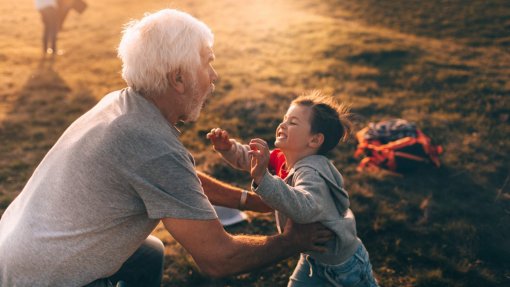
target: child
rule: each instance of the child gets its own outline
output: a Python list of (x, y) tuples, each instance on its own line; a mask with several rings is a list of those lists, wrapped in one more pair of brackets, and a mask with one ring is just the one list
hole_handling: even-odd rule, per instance
[(228, 133), (221, 129), (213, 129), (206, 137), (211, 140), (215, 150), (219, 152), (227, 162), (239, 169), (250, 171), (253, 180), (252, 189), (270, 206), (276, 210), (277, 227), (280, 233), (288, 217), (298, 223), (320, 222), (336, 234), (335, 238), (326, 244), (327, 253), (312, 252), (302, 253), (299, 261), (287, 286), (378, 286), (373, 276), (368, 254), (363, 244), (356, 234), (355, 219), (349, 207), (349, 197), (343, 186), (342, 176), (335, 167), (324, 155), (335, 147), (341, 139), (347, 136), (349, 131), (349, 123), (346, 119), (346, 109), (338, 105), (317, 90), (296, 99), (291, 104), (281, 124), (277, 127), (275, 144), (277, 148), (270, 153), (266, 142), (261, 139), (252, 139), (248, 145), (243, 145), (229, 138)]
[[(35, 0), (35, 4), (36, 8), (40, 13), (43, 24), (43, 37), (42, 41), (43, 47), (43, 54), (52, 54), (57, 53), (56, 47), (57, 39), (57, 35), (59, 30), (58, 25), (58, 5), (57, 0)], [(50, 45), (50, 47), (47, 46)]]

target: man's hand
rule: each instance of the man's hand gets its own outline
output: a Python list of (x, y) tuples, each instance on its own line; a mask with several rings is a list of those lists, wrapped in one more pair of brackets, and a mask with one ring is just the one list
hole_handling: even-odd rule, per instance
[(246, 235), (230, 235), (225, 230), (218, 219), (206, 220), (197, 220), (170, 218), (163, 218), (162, 221), (164, 225), (176, 241), (180, 243), (191, 255), (201, 270), (206, 274), (216, 278), (244, 272), (273, 263), (306, 250), (324, 251), (324, 247), (319, 246), (333, 237), (332, 232), (321, 225), (316, 223), (303, 225), (287, 223), (283, 234), (268, 236)]
[(323, 246), (326, 242), (334, 238), (334, 233), (330, 230), (320, 223), (300, 224), (295, 223), (290, 219), (288, 219), (285, 226), (284, 230), (283, 235), (287, 237), (289, 241), (289, 244), (296, 244), (297, 248), (302, 251), (310, 251), (325, 252), (328, 250)]
[(229, 151), (232, 146), (232, 144), (230, 141), (229, 137), (228, 132), (220, 128), (213, 128), (206, 136), (206, 138), (210, 140), (213, 145), (214, 149), (217, 151)]
[(251, 161), (251, 168), (250, 172), (251, 176), (256, 184), (258, 185), (267, 171), (270, 156), (269, 149), (267, 142), (259, 138), (255, 138), (250, 141), (249, 145), (251, 150), (249, 153), (252, 156)]

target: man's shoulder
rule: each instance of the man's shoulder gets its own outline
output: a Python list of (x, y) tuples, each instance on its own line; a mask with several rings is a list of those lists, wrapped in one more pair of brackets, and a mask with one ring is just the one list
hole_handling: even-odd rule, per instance
[(164, 126), (156, 127), (149, 121), (137, 121), (136, 118), (121, 118), (115, 125), (111, 127), (112, 133), (112, 140), (116, 145), (120, 145), (124, 149), (136, 150), (137, 152), (163, 154), (183, 153), (188, 154), (187, 150), (183, 145), (179, 138), (172, 132), (170, 128)]
[(102, 150), (109, 151), (110, 156), (117, 156), (123, 158), (127, 158), (137, 159), (140, 163), (167, 154), (184, 154), (187, 156), (189, 153), (176, 135), (169, 126), (162, 125), (155, 121), (143, 116), (130, 114), (124, 114), (117, 117), (105, 127), (104, 131), (99, 135), (103, 138), (98, 141)]
[(103, 112), (115, 117), (115, 122), (120, 123), (130, 128), (140, 127), (147, 131), (156, 130), (163, 128), (168, 127), (168, 122), (163, 117), (158, 109), (146, 99), (142, 96), (134, 91), (130, 88), (126, 88), (121, 90), (115, 91), (108, 94), (102, 99), (98, 105), (104, 107)]

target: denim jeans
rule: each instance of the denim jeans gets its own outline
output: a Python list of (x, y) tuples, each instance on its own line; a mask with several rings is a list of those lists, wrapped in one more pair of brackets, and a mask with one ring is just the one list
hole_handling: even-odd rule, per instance
[(377, 287), (378, 285), (373, 275), (368, 253), (361, 242), (360, 245), (352, 257), (345, 262), (337, 265), (329, 265), (318, 262), (307, 255), (301, 253), (301, 257), (288, 283), (288, 287), (322, 286), (361, 287)]
[(113, 287), (119, 281), (123, 281), (127, 287), (159, 287), (161, 284), (163, 271), (164, 255), (164, 245), (159, 239), (151, 235), (149, 236), (135, 252), (122, 266), (114, 275), (108, 278), (99, 279), (85, 286), (86, 287)]

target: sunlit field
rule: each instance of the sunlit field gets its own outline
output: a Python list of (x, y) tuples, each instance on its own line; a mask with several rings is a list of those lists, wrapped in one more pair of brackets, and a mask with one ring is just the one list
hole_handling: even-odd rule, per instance
[[(253, 137), (261, 137), (273, 143), (275, 128), (291, 100), (305, 90), (320, 89), (351, 105), (358, 129), (373, 121), (400, 117), (414, 122), (445, 149), (440, 168), (424, 168), (398, 177), (387, 174), (363, 174), (356, 171), (357, 161), (353, 156), (357, 141), (351, 139), (333, 151), (331, 158), (344, 175), (360, 237), (369, 251), (375, 274), (382, 286), (510, 286), (510, 2), (503, 0), (426, 1), (408, 0), (284, 0), (148, 1), (88, 0), (89, 8), (81, 15), (71, 12), (59, 37), (59, 47), (65, 53), (53, 59), (41, 57), (41, 20), (31, 0), (0, 1), (0, 215), (18, 194), (41, 159), (68, 125), (107, 93), (124, 87), (116, 52), (123, 24), (148, 12), (170, 7), (185, 10), (208, 24), (215, 34), (215, 66), (220, 76), (216, 89), (196, 123), (182, 125), (182, 140), (195, 157), (198, 169), (239, 186), (248, 187), (249, 175), (231, 169), (213, 152), (205, 136), (212, 127), (226, 128), (233, 137), (246, 141)], [(158, 228), (154, 233), (166, 243), (166, 262), (163, 286), (285, 286), (298, 256), (250, 273), (214, 280), (200, 274), (192, 259), (164, 229)], [(249, 213), (249, 221), (227, 229), (233, 233), (272, 234), (276, 232), (272, 214)]]

